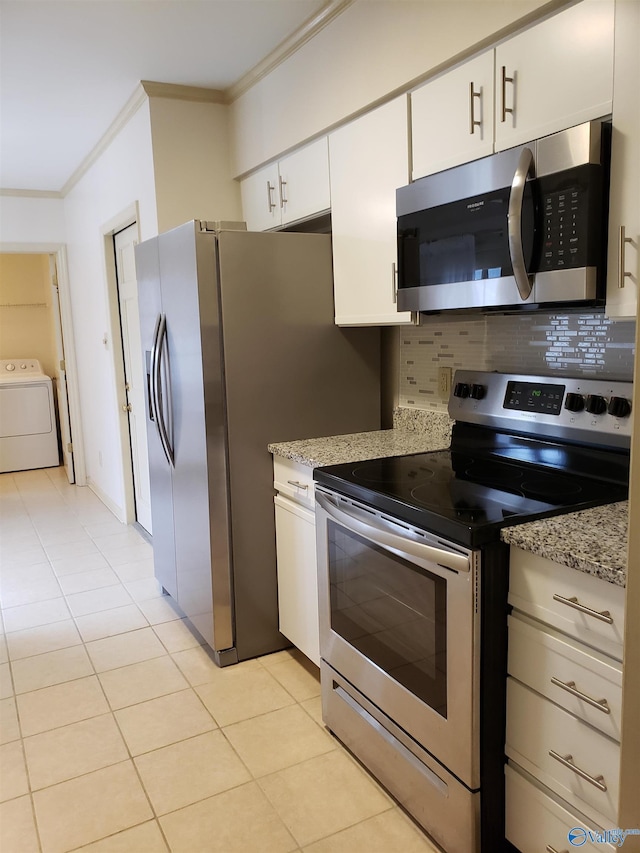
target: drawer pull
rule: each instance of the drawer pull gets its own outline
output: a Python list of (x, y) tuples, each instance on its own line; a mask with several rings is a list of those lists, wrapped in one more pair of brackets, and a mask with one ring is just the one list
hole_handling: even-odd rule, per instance
[(287, 483), (295, 487), (303, 490), (307, 490), (309, 486), (306, 484), (302, 483), (298, 481), (287, 480)]
[(555, 677), (551, 677), (551, 683), (565, 690), (573, 696), (582, 700), (606, 714), (610, 714), (611, 710), (606, 699), (596, 700), (576, 689), (575, 683), (574, 681), (564, 682)]
[(565, 767), (573, 771), (578, 776), (591, 784), (599, 790), (605, 792), (608, 790), (602, 775), (595, 777), (593, 777), (572, 763), (572, 755), (570, 754), (562, 756), (553, 750), (549, 750), (549, 755)]
[(568, 853), (567, 849), (566, 848), (562, 851), (558, 851), (556, 848), (549, 844), (545, 847), (546, 853)]
[(567, 598), (554, 593), (553, 600), (566, 605), (595, 618), (608, 624), (613, 624), (613, 619), (611, 616), (609, 611), (597, 611), (584, 605), (579, 603), (577, 597)]

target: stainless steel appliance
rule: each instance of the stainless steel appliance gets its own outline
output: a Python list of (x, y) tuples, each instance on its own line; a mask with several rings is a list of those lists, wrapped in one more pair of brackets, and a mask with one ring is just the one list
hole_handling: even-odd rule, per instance
[(629, 467), (631, 383), (458, 371), (448, 409), (456, 421), (449, 449), (315, 469), (323, 718), (327, 724), (448, 853), (493, 853), (504, 849), (504, 761), (508, 547), (499, 541), (501, 527), (626, 499)]
[(143, 355), (147, 378), (147, 415), (155, 571), (157, 578), (212, 649), (218, 664), (224, 665), (289, 646), (278, 630), (272, 462), (267, 443), (378, 428), (380, 421), (379, 378), (379, 334), (376, 329), (342, 330), (334, 325), (330, 236), (322, 234), (252, 233), (241, 230), (220, 230), (195, 220), (135, 247)]
[(397, 190), (398, 244), (398, 309), (429, 312), (456, 309), (536, 308), (546, 306), (603, 304), (610, 150), (610, 124), (594, 121), (424, 178)]

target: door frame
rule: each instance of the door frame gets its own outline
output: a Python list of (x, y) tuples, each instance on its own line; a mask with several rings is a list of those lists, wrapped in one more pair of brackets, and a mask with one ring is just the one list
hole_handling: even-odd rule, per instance
[(102, 225), (100, 230), (102, 237), (110, 338), (118, 414), (118, 419), (124, 499), (124, 523), (129, 524), (136, 522), (133, 462), (128, 414), (123, 407), (127, 404), (125, 385), (125, 369), (116, 267), (116, 262), (113, 237), (116, 233), (134, 224), (137, 226), (137, 237), (140, 242), (140, 223), (138, 202), (135, 201)]
[(87, 486), (87, 480), (84, 446), (76, 355), (66, 245), (62, 243), (18, 243), (0, 242), (0, 252), (16, 254), (45, 254), (54, 256), (57, 270), (60, 311), (60, 322), (64, 346), (69, 414), (73, 452), (75, 482), (76, 486)]

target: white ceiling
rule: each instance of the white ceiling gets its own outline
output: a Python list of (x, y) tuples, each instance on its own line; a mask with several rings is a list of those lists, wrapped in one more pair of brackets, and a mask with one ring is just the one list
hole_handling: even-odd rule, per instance
[(42, 191), (59, 191), (94, 147), (132, 95), (141, 79), (224, 90), (241, 78), (327, 4), (327, 0), (0, 0), (0, 188)]

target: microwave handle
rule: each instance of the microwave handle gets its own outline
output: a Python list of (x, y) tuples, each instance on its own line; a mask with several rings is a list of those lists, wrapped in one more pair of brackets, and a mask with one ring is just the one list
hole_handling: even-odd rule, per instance
[(508, 208), (508, 240), (509, 250), (514, 276), (519, 293), (523, 301), (527, 300), (531, 294), (533, 285), (533, 276), (527, 273), (525, 264), (521, 233), (522, 209), (526, 180), (530, 173), (533, 175), (533, 152), (526, 146), (521, 152), (512, 183)]

